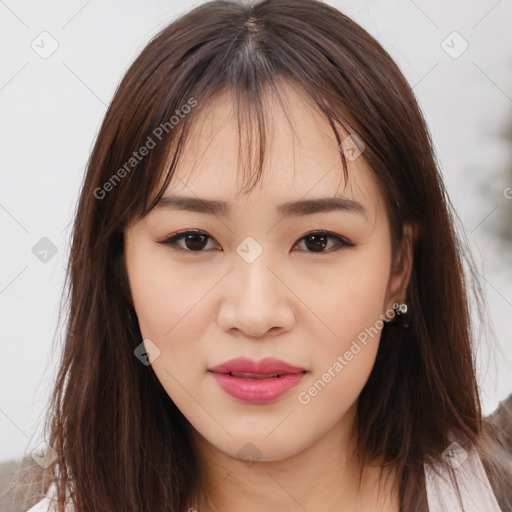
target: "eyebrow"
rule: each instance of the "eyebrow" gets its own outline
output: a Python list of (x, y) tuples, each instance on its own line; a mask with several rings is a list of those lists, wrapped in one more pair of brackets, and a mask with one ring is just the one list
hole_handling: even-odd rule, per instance
[[(277, 207), (277, 214), (281, 216), (302, 216), (321, 212), (342, 211), (361, 214), (366, 217), (368, 213), (366, 208), (359, 202), (354, 200), (342, 197), (330, 197), (326, 198), (319, 198), (286, 202)], [(222, 201), (195, 197), (175, 196), (169, 195), (160, 197), (154, 209), (161, 209), (182, 210), (216, 215), (227, 216), (231, 216), (231, 209), (229, 203)]]

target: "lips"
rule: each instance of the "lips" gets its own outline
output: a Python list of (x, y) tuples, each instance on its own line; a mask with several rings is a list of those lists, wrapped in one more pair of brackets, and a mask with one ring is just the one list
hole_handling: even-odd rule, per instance
[(229, 360), (219, 365), (209, 368), (209, 371), (222, 374), (229, 374), (236, 377), (257, 379), (270, 378), (278, 378), (283, 375), (298, 373), (304, 373), (306, 369), (292, 365), (281, 360), (270, 357), (257, 361), (246, 358), (237, 358)]
[(302, 368), (274, 358), (266, 358), (258, 362), (245, 358), (237, 358), (208, 369), (209, 372), (223, 391), (232, 397), (248, 403), (263, 404), (274, 401), (297, 387), (307, 372)]

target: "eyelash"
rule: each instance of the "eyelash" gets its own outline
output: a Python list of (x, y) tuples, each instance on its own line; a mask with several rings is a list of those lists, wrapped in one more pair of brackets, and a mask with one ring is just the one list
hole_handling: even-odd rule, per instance
[[(213, 237), (202, 231), (198, 230), (190, 230), (186, 231), (183, 231), (170, 236), (158, 242), (159, 243), (170, 247), (174, 250), (192, 253), (203, 253), (207, 250), (201, 250), (195, 251), (181, 247), (176, 243), (181, 240), (182, 240), (191, 235), (200, 235), (204, 236), (208, 239), (213, 240)], [(306, 234), (299, 239), (297, 243), (298, 243), (309, 236), (317, 235), (335, 240), (338, 245), (326, 251), (321, 251), (317, 252), (311, 251), (304, 251), (313, 254), (329, 254), (344, 248), (354, 247), (354, 244), (336, 234), (326, 231), (313, 231)]]

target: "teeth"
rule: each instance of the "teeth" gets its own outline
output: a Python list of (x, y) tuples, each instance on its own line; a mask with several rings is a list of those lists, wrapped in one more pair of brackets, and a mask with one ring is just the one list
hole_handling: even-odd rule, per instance
[(278, 378), (281, 376), (278, 374), (264, 374), (266, 375), (248, 373), (244, 372), (229, 372), (229, 375), (232, 376), (246, 378), (260, 379), (269, 378)]

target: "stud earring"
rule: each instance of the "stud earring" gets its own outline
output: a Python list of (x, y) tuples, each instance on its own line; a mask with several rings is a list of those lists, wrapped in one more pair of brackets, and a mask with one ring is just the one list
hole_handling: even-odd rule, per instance
[(394, 321), (388, 320), (384, 320), (385, 324), (390, 324), (397, 325), (401, 326), (405, 328), (409, 327), (410, 323), (409, 323), (407, 314), (408, 310), (408, 307), (406, 303), (396, 302), (393, 306), (393, 308), (395, 319)]

